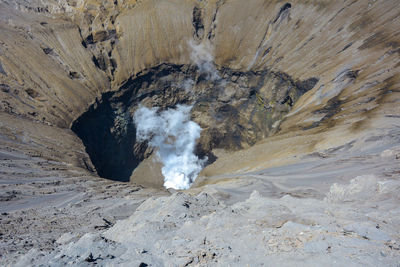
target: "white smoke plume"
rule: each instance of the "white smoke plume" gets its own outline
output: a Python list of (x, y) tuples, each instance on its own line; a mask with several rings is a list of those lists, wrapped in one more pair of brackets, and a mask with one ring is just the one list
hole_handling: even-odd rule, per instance
[(186, 92), (191, 92), (195, 83), (192, 79), (188, 78), (189, 79), (185, 79), (183, 82), (182, 86)]
[(200, 160), (194, 153), (196, 141), (200, 136), (201, 128), (198, 124), (190, 120), (190, 114), (191, 106), (181, 105), (177, 105), (176, 109), (169, 109), (158, 113), (158, 107), (149, 108), (142, 106), (135, 112), (134, 119), (137, 129), (136, 135), (138, 141), (142, 141), (149, 140), (149, 145), (157, 149), (157, 156), (163, 165), (162, 169), (162, 173), (164, 177), (164, 185), (166, 188), (183, 189), (188, 189), (193, 182), (197, 177), (207, 159)]
[(188, 44), (191, 50), (190, 56), (192, 63), (198, 67), (200, 73), (206, 75), (206, 80), (216, 81), (222, 79), (219, 75), (217, 70), (214, 65), (214, 59), (212, 45), (208, 42), (203, 42), (197, 45), (193, 40), (189, 40)]
[(194, 80), (190, 78), (187, 78), (180, 83), (174, 82), (171, 85), (174, 87), (181, 88), (179, 89), (184, 89), (186, 93), (191, 93), (193, 92), (193, 88), (195, 84), (195, 82)]

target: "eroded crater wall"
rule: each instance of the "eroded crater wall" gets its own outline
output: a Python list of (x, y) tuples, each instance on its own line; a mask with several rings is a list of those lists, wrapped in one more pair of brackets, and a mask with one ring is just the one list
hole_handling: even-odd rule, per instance
[(220, 70), (214, 69), (216, 78), (212, 79), (208, 73), (202, 73), (197, 66), (163, 64), (144, 71), (137, 76), (130, 78), (118, 91), (106, 93), (81, 116), (74, 122), (72, 129), (83, 141), (100, 176), (110, 179), (128, 181), (132, 172), (142, 160), (150, 156), (152, 151), (147, 148), (147, 143), (136, 142), (136, 128), (133, 121), (133, 116), (139, 106), (159, 107), (163, 110), (174, 107), (179, 104), (183, 104), (192, 106), (191, 114), (192, 120), (199, 124), (202, 129), (196, 152), (200, 158), (208, 157), (208, 163), (212, 163), (216, 158), (212, 151), (219, 148), (234, 151), (253, 145), (258, 141), (279, 130), (279, 124), (283, 117), (289, 112), (296, 101), (305, 93), (313, 88), (319, 80), (314, 77), (304, 81), (295, 81), (288, 75), (284, 73), (276, 73), (268, 70), (241, 72), (225, 68)]
[[(116, 91), (129, 79), (142, 71), (163, 63), (178, 64), (192, 64), (189, 41), (208, 42), (212, 48), (212, 55), (219, 69), (227, 68), (240, 72), (269, 70), (274, 73), (285, 73), (295, 81), (305, 81), (313, 77), (319, 78), (314, 88), (309, 91), (295, 103), (290, 113), (281, 120), (279, 133), (286, 138), (304, 136), (310, 145), (298, 149), (309, 152), (348, 141), (359, 133), (371, 128), (378, 119), (397, 112), (395, 104), (398, 98), (399, 72), (399, 12), (397, 1), (292, 1), (288, 2), (255, 0), (249, 1), (234, 0), (220, 1), (178, 1), (174, 0), (154, 1), (51, 1), (31, 2), (2, 0), (0, 4), (1, 19), (0, 82), (1, 111), (12, 115), (17, 120), (22, 117), (59, 127), (66, 128), (105, 92)], [(262, 153), (256, 162), (265, 161), (269, 155), (279, 157), (297, 150), (269, 150), (268, 155)], [(342, 137), (332, 133), (340, 132)]]

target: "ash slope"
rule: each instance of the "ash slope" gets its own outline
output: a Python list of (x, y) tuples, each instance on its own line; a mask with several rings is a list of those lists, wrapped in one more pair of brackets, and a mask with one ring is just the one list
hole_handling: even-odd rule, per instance
[[(399, 229), (400, 215), (398, 191), (400, 187), (398, 162), (400, 146), (377, 154), (349, 155), (345, 159), (342, 153), (331, 153), (322, 159), (317, 155), (312, 155), (301, 164), (287, 166), (244, 175), (233, 182), (203, 188), (199, 194), (192, 192), (179, 192), (167, 197), (149, 198), (128, 219), (117, 221), (113, 227), (100, 233), (88, 233), (75, 242), (64, 242), (64, 238), (75, 233), (67, 233), (57, 241), (61, 244), (52, 253), (38, 255), (37, 250), (32, 250), (18, 261), (17, 267), (27, 264), (61, 266), (67, 264), (82, 265), (97, 264), (107, 266), (130, 266), (147, 264), (151, 266), (240, 266), (248, 264), (254, 266), (294, 266), (343, 266), (396, 266), (400, 257)], [(255, 188), (263, 190), (261, 194), (257, 191), (249, 192)], [(330, 186), (332, 180), (340, 181)]]
[[(398, 198), (399, 162), (398, 149), (399, 139), (399, 8), (396, 1), (292, 1), (286, 4), (279, 1), (179, 1), (175, 0), (151, 1), (15, 1), (1, 0), (0, 5), (0, 63), (1, 209), (8, 214), (1, 220), (2, 264), (16, 263), (18, 251), (25, 252), (34, 247), (19, 263), (29, 265), (54, 263), (60, 265), (70, 260), (82, 265), (97, 263), (110, 264), (146, 263), (156, 265), (173, 263), (193, 265), (257, 264), (255, 255), (272, 263), (289, 263), (291, 258), (304, 265), (340, 264), (357, 265), (395, 265), (399, 260)], [(83, 144), (68, 127), (106, 92), (116, 91), (131, 78), (144, 71), (164, 63), (179, 65), (191, 65), (189, 40), (212, 43), (215, 64), (219, 67), (245, 72), (270, 70), (276, 73), (285, 73), (299, 82), (316, 76), (319, 82), (298, 100), (279, 125), (279, 131), (249, 148), (233, 153), (222, 150), (212, 151), (219, 158), (201, 173), (195, 189), (165, 198), (147, 200), (128, 220), (118, 222), (106, 233), (102, 229), (111, 227), (115, 220), (128, 218), (143, 200), (154, 194), (169, 194), (152, 190), (135, 194), (136, 185), (119, 185), (100, 182)], [(143, 238), (142, 224), (147, 219), (155, 234), (139, 244), (120, 236)], [(209, 235), (199, 237), (201, 228)], [(93, 233), (81, 238), (83, 232)]]

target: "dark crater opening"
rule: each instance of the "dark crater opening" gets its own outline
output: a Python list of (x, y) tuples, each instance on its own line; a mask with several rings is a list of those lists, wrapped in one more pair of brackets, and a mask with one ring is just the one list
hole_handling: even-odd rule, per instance
[(153, 149), (145, 142), (136, 142), (136, 128), (132, 118), (139, 105), (150, 107), (159, 107), (160, 111), (174, 107), (178, 104), (192, 105), (191, 119), (200, 125), (202, 129), (201, 136), (198, 140), (196, 154), (201, 158), (208, 157), (208, 164), (216, 160), (213, 149), (218, 148), (230, 150), (237, 150), (252, 145), (257, 141), (279, 130), (279, 123), (302, 94), (313, 88), (318, 81), (317, 77), (303, 81), (299, 81), (282, 72), (273, 72), (269, 70), (243, 72), (225, 68), (219, 68), (220, 78), (212, 80), (195, 66), (183, 65), (163, 64), (141, 72), (127, 80), (117, 91), (104, 93), (100, 99), (96, 99), (95, 103), (73, 123), (72, 129), (82, 140), (99, 176), (107, 179), (128, 182), (133, 171), (142, 161), (153, 153)]

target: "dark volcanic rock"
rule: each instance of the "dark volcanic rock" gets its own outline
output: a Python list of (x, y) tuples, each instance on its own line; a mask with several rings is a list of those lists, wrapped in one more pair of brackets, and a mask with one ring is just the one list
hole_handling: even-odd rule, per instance
[(314, 78), (304, 81), (293, 81), (291, 77), (284, 73), (276, 73), (268, 70), (243, 72), (224, 68), (219, 71), (223, 78), (211, 79), (199, 71), (196, 66), (163, 64), (156, 67), (146, 70), (131, 78), (116, 92), (111, 92), (103, 94), (101, 99), (91, 106), (88, 111), (74, 122), (72, 129), (82, 139), (99, 175), (113, 180), (128, 181), (132, 172), (142, 160), (151, 154), (147, 148), (147, 143), (136, 143), (136, 129), (132, 118), (139, 105), (151, 107), (158, 107), (162, 110), (174, 107), (178, 104), (192, 105), (192, 119), (203, 128), (197, 147), (197, 153), (201, 158), (208, 156), (209, 163), (217, 158), (211, 152), (216, 148), (231, 150), (237, 150), (248, 146), (276, 131), (277, 125), (284, 115), (288, 113), (295, 101), (305, 92), (311, 89), (319, 79)]

